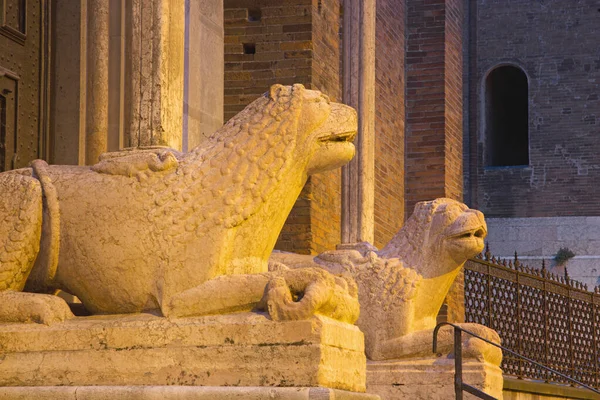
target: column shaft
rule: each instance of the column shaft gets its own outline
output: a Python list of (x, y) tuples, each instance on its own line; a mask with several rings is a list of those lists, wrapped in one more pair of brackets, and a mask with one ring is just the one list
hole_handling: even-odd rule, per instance
[(89, 165), (97, 162), (101, 154), (107, 150), (108, 115), (109, 41), (109, 2), (105, 0), (89, 0), (87, 8), (87, 54), (86, 121), (85, 152), (85, 163)]
[(346, 0), (345, 5), (343, 26), (344, 54), (344, 83), (343, 102), (357, 108), (359, 125), (358, 135), (355, 144), (357, 153), (354, 159), (343, 168), (342, 179), (342, 243), (374, 242), (374, 148), (375, 98), (375, 22), (376, 16), (375, 0)]

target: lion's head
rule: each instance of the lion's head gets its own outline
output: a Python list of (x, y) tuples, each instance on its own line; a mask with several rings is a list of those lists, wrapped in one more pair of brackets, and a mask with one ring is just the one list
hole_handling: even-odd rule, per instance
[[(307, 90), (301, 85), (295, 85), (291, 89), (292, 92), (299, 92), (303, 104), (297, 127), (298, 137), (297, 150), (301, 151), (310, 156), (306, 169), (308, 175), (340, 167), (350, 161), (356, 152), (352, 142), (357, 132), (357, 118), (356, 113), (352, 108), (342, 104), (330, 102), (327, 96), (318, 91)], [(270, 98), (281, 96), (282, 92), (287, 94), (291, 88), (275, 85), (271, 89)], [(280, 94), (274, 95), (274, 91)]]
[(231, 167), (238, 166), (246, 161), (257, 162), (261, 170), (269, 170), (269, 174), (280, 177), (282, 173), (294, 164), (305, 169), (307, 175), (339, 167), (351, 160), (355, 152), (352, 142), (357, 132), (357, 113), (350, 107), (342, 104), (330, 102), (327, 96), (318, 91), (304, 89), (303, 85), (284, 86), (276, 84), (271, 87), (269, 91), (249, 105), (209, 138), (208, 142), (197, 147), (191, 151), (206, 160), (226, 156)]
[(448, 198), (440, 198), (432, 201), (417, 203), (413, 213), (404, 226), (384, 248), (379, 252), (380, 256), (388, 258), (398, 257), (403, 260), (405, 264), (415, 269), (425, 278), (430, 278), (442, 275), (459, 267), (469, 258), (474, 256), (483, 250), (487, 229), (483, 214), (479, 210), (470, 209), (464, 204)]
[(188, 210), (172, 211), (188, 221), (187, 230), (205, 229), (206, 225), (223, 225), (228, 228), (236, 227), (257, 213), (268, 200), (278, 205), (269, 208), (286, 217), (309, 175), (342, 166), (354, 156), (355, 149), (352, 143), (357, 131), (357, 121), (356, 112), (348, 106), (330, 102), (327, 96), (318, 91), (308, 90), (301, 84), (291, 86), (273, 85), (269, 91), (249, 105), (203, 143), (184, 156), (176, 173), (183, 178), (179, 184), (183, 188), (176, 195), (194, 199), (192, 214)]

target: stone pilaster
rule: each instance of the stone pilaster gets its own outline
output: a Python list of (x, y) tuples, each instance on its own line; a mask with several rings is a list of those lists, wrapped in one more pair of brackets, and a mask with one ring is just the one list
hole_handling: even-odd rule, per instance
[(376, 13), (375, 1), (371, 0), (360, 1), (350, 0), (345, 2), (343, 29), (344, 51), (343, 102), (357, 109), (359, 121), (358, 135), (355, 141), (356, 156), (347, 166), (343, 167), (342, 178), (342, 243), (374, 242), (374, 146), (375, 124), (375, 35)]
[(188, 1), (189, 7), (186, 11), (185, 70), (184, 97), (183, 150), (192, 149), (204, 140), (223, 125), (224, 89), (224, 53), (223, 2), (219, 0)]
[(85, 163), (89, 165), (94, 164), (98, 161), (101, 154), (107, 151), (109, 80), (109, 2), (102, 0), (89, 0), (87, 6), (87, 57), (86, 80), (86, 108)]

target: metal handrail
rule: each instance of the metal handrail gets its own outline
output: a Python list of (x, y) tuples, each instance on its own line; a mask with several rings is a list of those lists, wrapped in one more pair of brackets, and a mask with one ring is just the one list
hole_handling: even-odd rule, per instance
[(562, 377), (571, 382), (595, 393), (600, 394), (600, 391), (555, 370), (537, 362), (527, 357), (521, 355), (509, 349), (495, 343), (461, 327), (455, 324), (447, 322), (441, 322), (435, 328), (433, 334), (433, 353), (437, 353), (437, 337), (439, 329), (444, 325), (448, 325), (454, 327), (454, 346), (455, 368), (455, 376), (454, 383), (456, 400), (463, 400), (463, 390), (485, 400), (497, 400), (497, 399), (474, 387), (463, 382), (462, 379), (462, 331), (506, 352)]

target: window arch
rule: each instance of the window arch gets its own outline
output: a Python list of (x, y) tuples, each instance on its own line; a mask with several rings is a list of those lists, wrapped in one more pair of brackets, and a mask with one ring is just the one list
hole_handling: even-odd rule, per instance
[(485, 81), (485, 166), (517, 166), (529, 164), (529, 145), (528, 84), (527, 77), (523, 70), (515, 66), (509, 65), (496, 68), (489, 73)]

